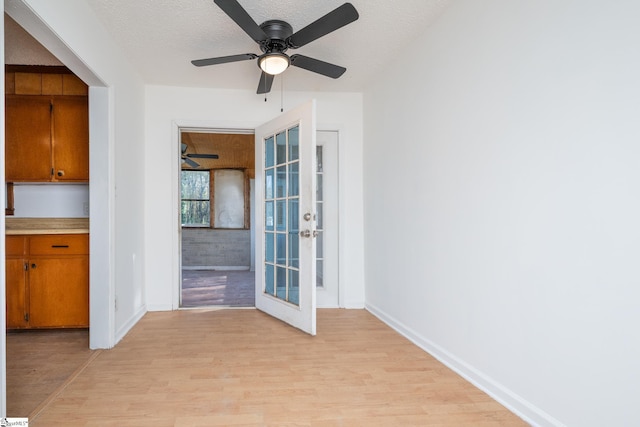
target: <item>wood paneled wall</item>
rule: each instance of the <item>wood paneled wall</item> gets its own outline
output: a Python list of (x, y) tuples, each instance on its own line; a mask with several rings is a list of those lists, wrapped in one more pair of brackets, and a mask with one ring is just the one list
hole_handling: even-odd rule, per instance
[[(188, 145), (186, 153), (209, 154), (218, 154), (219, 159), (208, 159), (194, 158), (193, 160), (200, 164), (199, 170), (216, 169), (246, 169), (250, 179), (254, 177), (255, 163), (254, 140), (254, 135), (250, 134), (230, 134), (210, 133), (182, 132), (182, 142)], [(183, 169), (191, 169), (187, 165), (183, 164)]]

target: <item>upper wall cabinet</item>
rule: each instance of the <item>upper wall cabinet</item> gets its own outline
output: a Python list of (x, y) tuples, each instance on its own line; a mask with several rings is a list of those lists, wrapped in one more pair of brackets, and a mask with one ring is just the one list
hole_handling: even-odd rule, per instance
[(14, 72), (10, 71), (5, 73), (5, 178), (7, 182), (88, 182), (89, 176), (88, 87), (77, 77), (69, 73), (33, 72)]
[(86, 96), (35, 96), (7, 95), (6, 99), (5, 172), (6, 182), (44, 182), (55, 181), (84, 182), (89, 180), (89, 160), (88, 101)]
[(5, 177), (7, 182), (24, 181), (51, 181), (52, 177), (51, 166), (51, 101), (50, 97), (31, 96), (17, 97), (7, 96), (5, 104)]
[(62, 181), (89, 181), (89, 154), (88, 101), (87, 97), (79, 97), (63, 96), (53, 98), (52, 105), (52, 169), (54, 173), (53, 180)]
[[(5, 94), (18, 95), (73, 95), (88, 96), (88, 86), (77, 77), (69, 72), (65, 67), (9, 66), (5, 69)], [(15, 71), (16, 67), (18, 69), (32, 69), (45, 71), (47, 72), (25, 72)]]

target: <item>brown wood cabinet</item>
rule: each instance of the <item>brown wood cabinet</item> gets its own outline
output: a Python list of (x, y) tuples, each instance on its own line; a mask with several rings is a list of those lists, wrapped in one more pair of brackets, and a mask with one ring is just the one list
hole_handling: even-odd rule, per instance
[(49, 235), (6, 236), (7, 256), (6, 271), (7, 329), (89, 327), (89, 240), (87, 234), (60, 234)]
[(89, 141), (88, 118), (88, 98), (84, 96), (53, 96), (7, 95), (5, 106), (5, 177), (7, 182), (87, 182), (89, 178)]
[(27, 241), (23, 236), (7, 236), (6, 241), (6, 320), (7, 328), (25, 328), (28, 326), (27, 295), (27, 249), (26, 245)]

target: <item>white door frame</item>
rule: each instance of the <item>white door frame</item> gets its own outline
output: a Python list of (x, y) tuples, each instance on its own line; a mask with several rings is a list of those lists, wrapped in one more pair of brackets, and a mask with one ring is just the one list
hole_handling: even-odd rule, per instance
[[(176, 225), (172, 237), (172, 252), (174, 256), (171, 281), (176, 284), (173, 288), (172, 297), (172, 310), (180, 310), (181, 274), (181, 222), (178, 208), (180, 200), (179, 172), (181, 168), (180, 147), (180, 130), (201, 131), (223, 133), (235, 133), (254, 134), (255, 130), (261, 123), (253, 121), (189, 120), (173, 120), (172, 125), (172, 152), (175, 157), (172, 162), (172, 198), (173, 214), (172, 223)], [(344, 199), (346, 192), (340, 191), (341, 177), (346, 176), (346, 162), (342, 161), (346, 156), (344, 144), (341, 142), (344, 131), (343, 126), (329, 123), (319, 123), (316, 131), (326, 131), (337, 132), (338, 136), (338, 203), (340, 207), (346, 206)], [(346, 251), (340, 250), (338, 254), (338, 307), (345, 308), (344, 266), (346, 261), (344, 258)], [(341, 208), (339, 213), (338, 224), (339, 228), (338, 235), (339, 248), (344, 248), (346, 234), (343, 229), (346, 222), (346, 212)], [(255, 230), (254, 217), (252, 216), (251, 228)]]
[[(238, 134), (254, 134), (254, 129), (260, 123), (245, 122), (207, 121), (195, 120), (174, 120), (172, 123), (172, 145), (171, 149), (174, 157), (172, 164), (171, 177), (172, 175), (172, 223), (176, 225), (172, 237), (172, 253), (174, 257), (171, 279), (171, 283), (174, 283), (172, 295), (172, 309), (177, 310), (181, 309), (180, 305), (181, 301), (182, 277), (182, 227), (179, 209), (181, 197), (180, 190), (181, 152), (180, 145), (182, 131), (196, 132)], [(255, 225), (251, 224), (252, 230)]]
[[(211, 127), (205, 125), (191, 126), (181, 125), (177, 122), (174, 122), (174, 137), (177, 137), (177, 142), (173, 148), (178, 150), (177, 159), (178, 164), (174, 179), (177, 179), (174, 186), (177, 193), (177, 198), (174, 205), (174, 211), (177, 215), (178, 231), (177, 241), (178, 249), (178, 265), (176, 270), (178, 277), (175, 282), (178, 286), (177, 293), (174, 293), (172, 307), (174, 310), (183, 309), (181, 300), (182, 296), (182, 226), (179, 210), (181, 199), (180, 179), (182, 167), (181, 156), (182, 152), (181, 147), (181, 132), (207, 133), (224, 134), (235, 134), (254, 135), (254, 129), (244, 127), (235, 129), (215, 126)], [(251, 245), (254, 246), (253, 236), (254, 230), (253, 215), (251, 219)], [(251, 247), (251, 252), (253, 256), (254, 248)], [(175, 128), (177, 125), (177, 135)], [(251, 209), (252, 215), (254, 210)]]
[[(115, 155), (113, 137), (115, 130), (113, 107), (113, 89), (107, 86), (41, 19), (28, 5), (18, 0), (5, 4), (5, 10), (10, 16), (89, 86), (90, 172), (90, 298), (90, 327), (89, 332), (90, 348), (112, 348), (115, 344), (115, 269), (114, 238), (115, 175), (113, 161)], [(5, 292), (4, 285), (0, 291)]]

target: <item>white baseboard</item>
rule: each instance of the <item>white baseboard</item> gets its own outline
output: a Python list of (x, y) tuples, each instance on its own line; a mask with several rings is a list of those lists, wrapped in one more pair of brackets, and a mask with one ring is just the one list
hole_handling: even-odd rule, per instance
[(124, 337), (147, 312), (147, 308), (144, 304), (131, 317), (118, 331), (116, 331), (114, 346)]
[(350, 309), (365, 309), (366, 307), (364, 301), (358, 300), (350, 300), (345, 302), (341, 308)]
[(150, 312), (165, 311), (173, 311), (174, 309), (172, 305), (170, 304), (148, 304), (146, 309)]
[(532, 426), (547, 426), (564, 427), (565, 425), (542, 410), (467, 363), (448, 352), (444, 349), (427, 339), (378, 308), (370, 304), (366, 304), (365, 308), (383, 322), (454, 371), (507, 408)]
[(249, 271), (251, 267), (247, 266), (182, 266), (182, 270), (199, 270), (220, 271)]

